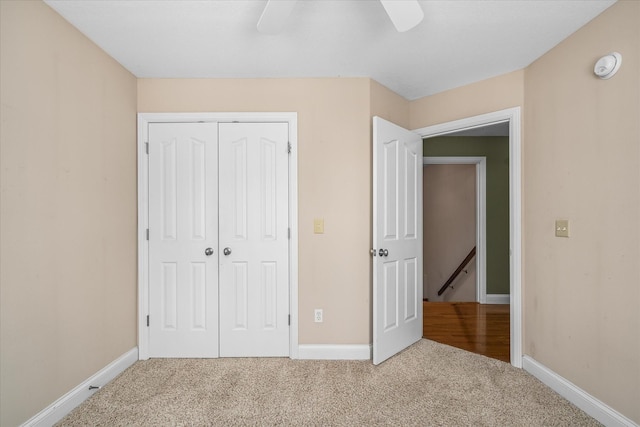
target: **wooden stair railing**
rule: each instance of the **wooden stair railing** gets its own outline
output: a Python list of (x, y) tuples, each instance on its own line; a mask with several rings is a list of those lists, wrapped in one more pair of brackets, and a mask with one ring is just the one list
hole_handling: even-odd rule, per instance
[(463, 270), (466, 266), (476, 254), (476, 247), (474, 247), (445, 283), (438, 292), (436, 295), (441, 296), (445, 291)]

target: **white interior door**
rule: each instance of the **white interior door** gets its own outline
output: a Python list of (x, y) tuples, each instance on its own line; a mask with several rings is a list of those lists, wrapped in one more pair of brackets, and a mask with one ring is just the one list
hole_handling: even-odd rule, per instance
[(151, 123), (149, 127), (149, 356), (154, 357), (218, 357), (218, 266), (217, 247), (218, 243), (217, 176), (217, 125), (209, 123)]
[(373, 363), (377, 365), (422, 338), (422, 269), (422, 141), (421, 136), (375, 116), (373, 122), (373, 246), (375, 253), (373, 260)]
[(289, 355), (288, 199), (288, 123), (219, 123), (219, 166), (220, 192), (219, 196), (220, 268), (220, 357), (273, 357)]

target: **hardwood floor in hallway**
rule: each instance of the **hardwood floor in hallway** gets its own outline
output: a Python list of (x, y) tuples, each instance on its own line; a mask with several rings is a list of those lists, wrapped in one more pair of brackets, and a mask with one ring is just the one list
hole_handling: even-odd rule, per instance
[(473, 302), (425, 302), (423, 304), (423, 337), (434, 341), (510, 363), (510, 305), (481, 304)]

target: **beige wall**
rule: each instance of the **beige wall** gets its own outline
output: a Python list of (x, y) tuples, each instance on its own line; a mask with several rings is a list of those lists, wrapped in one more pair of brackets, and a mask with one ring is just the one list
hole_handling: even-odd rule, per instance
[[(142, 79), (138, 81), (138, 112), (277, 111), (292, 111), (298, 113), (299, 281), (299, 343), (304, 344), (368, 344), (370, 340), (370, 263), (369, 255), (371, 222), (371, 157), (369, 124), (370, 80), (366, 78), (347, 79)], [(313, 234), (313, 218), (324, 218), (325, 234)], [(316, 307), (324, 309), (324, 323), (313, 323), (313, 311)]]
[(452, 284), (440, 297), (436, 294), (476, 244), (476, 164), (430, 164), (423, 167), (423, 212), (424, 296), (431, 301), (448, 301), (463, 302), (476, 301), (476, 257), (469, 263)]
[(1, 244), (0, 273), (0, 425), (11, 426), (25, 421), (115, 359), (136, 346), (136, 182), (135, 133), (136, 79), (42, 2), (0, 1), (0, 92), (1, 96), (0, 161), (1, 166), (0, 221)]
[(416, 129), (428, 126), (519, 106), (524, 105), (524, 70), (517, 71), (426, 97), (415, 100), (410, 103), (410, 129)]
[[(526, 69), (525, 78), (525, 191), (524, 195), (525, 215), (525, 353), (640, 424), (640, 288), (640, 141), (640, 2), (620, 1)], [(593, 75), (593, 67), (598, 57), (616, 50), (623, 55), (622, 68), (611, 80), (600, 80)], [(571, 238), (554, 238), (554, 221), (559, 218), (569, 219)]]

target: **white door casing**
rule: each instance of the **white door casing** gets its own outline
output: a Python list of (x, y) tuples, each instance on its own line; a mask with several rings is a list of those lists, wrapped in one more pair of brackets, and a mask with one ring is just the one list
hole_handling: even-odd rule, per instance
[(287, 123), (219, 123), (219, 171), (220, 289), (220, 357), (268, 357), (289, 356), (289, 338), (288, 195), (288, 140), (289, 131)]
[(419, 135), (377, 117), (373, 117), (373, 246), (374, 250), (373, 263), (373, 363), (378, 364), (422, 338), (422, 276), (422, 140)]
[(215, 123), (154, 123), (149, 126), (149, 357), (218, 357), (218, 263), (217, 256), (218, 228), (217, 205), (217, 131)]
[(416, 129), (414, 131), (424, 138), (432, 137), (504, 122), (509, 122), (509, 183), (510, 237), (510, 344), (511, 365), (522, 368), (522, 330), (523, 326), (522, 309), (522, 184), (521, 107), (515, 107)]

